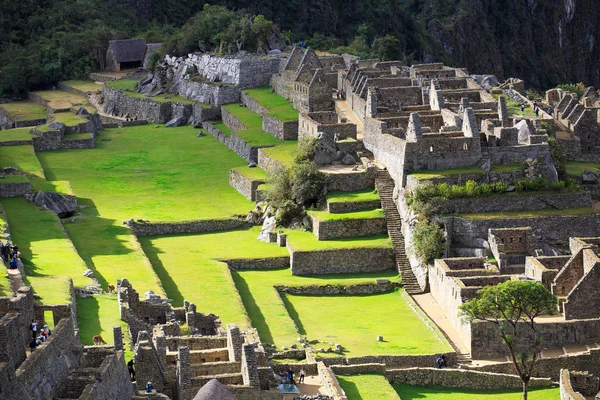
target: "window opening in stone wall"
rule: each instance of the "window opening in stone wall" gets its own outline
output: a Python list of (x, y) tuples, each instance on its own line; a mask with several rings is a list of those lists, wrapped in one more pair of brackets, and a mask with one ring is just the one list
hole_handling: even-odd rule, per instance
[(465, 143), (463, 145), (463, 150), (467, 151), (468, 149), (468, 145), (469, 144)]
[(432, 146), (430, 146), (429, 152), (432, 153), (434, 152), (434, 147)]

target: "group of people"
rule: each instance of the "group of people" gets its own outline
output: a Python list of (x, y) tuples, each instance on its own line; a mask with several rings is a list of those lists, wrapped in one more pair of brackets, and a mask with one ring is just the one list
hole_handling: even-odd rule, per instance
[[(540, 109), (539, 105), (535, 100), (533, 103), (534, 114), (535, 112), (536, 117), (539, 117)], [(524, 118), (525, 114), (525, 107), (526, 109), (525, 103), (522, 103), (521, 106), (522, 115)], [(550, 106), (547, 111), (547, 114), (551, 116), (552, 116), (553, 110), (551, 106)]]
[(32, 339), (30, 342), (29, 346), (32, 352), (41, 344), (47, 340), (51, 334), (51, 330), (49, 329), (48, 325), (44, 325), (43, 328), (39, 328), (39, 323), (36, 319), (32, 319), (30, 326), (30, 329), (32, 333)]
[(0, 240), (0, 255), (5, 263), (8, 263), (10, 269), (14, 269), (18, 268), (18, 261), (20, 254), (18, 250), (18, 246), (10, 243), (10, 240), (3, 244)]
[(336, 89), (335, 91), (337, 100), (338, 99), (345, 99), (345, 94), (344, 90), (340, 89)]
[[(285, 374), (285, 378), (284, 378), (287, 384), (295, 384), (294, 373), (291, 369), (290, 370), (289, 368)], [(304, 381), (305, 377), (305, 373), (304, 369), (301, 369), (299, 373), (299, 379), (298, 383), (302, 384)]]

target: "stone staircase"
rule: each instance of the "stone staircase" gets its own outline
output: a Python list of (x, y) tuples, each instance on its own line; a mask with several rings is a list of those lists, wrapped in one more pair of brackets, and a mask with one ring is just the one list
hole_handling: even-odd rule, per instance
[(388, 233), (393, 243), (397, 267), (402, 279), (405, 289), (408, 294), (418, 294), (423, 292), (410, 266), (405, 250), (405, 244), (402, 232), (402, 221), (393, 199), (393, 194), (395, 183), (386, 170), (380, 170), (377, 174), (375, 184), (380, 197), (382, 206), (384, 210), (387, 224)]

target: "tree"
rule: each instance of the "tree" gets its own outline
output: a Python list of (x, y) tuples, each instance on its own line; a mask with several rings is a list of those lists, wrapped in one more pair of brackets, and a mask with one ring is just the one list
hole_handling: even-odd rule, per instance
[(382, 61), (386, 61), (397, 60), (401, 58), (402, 54), (402, 45), (400, 41), (395, 36), (387, 34), (386, 36), (375, 39), (372, 49), (373, 53), (376, 57)]
[[(461, 305), (459, 313), (464, 320), (471, 322), (475, 320), (481, 320), (490, 322), (498, 326), (500, 335), (503, 342), (508, 347), (515, 371), (523, 382), (523, 399), (527, 400), (528, 386), (536, 365), (543, 341), (534, 320), (541, 315), (554, 314), (557, 310), (557, 298), (538, 282), (511, 280), (493, 286), (489, 286), (478, 291), (478, 297), (470, 300)], [(517, 338), (524, 338), (518, 344)]]

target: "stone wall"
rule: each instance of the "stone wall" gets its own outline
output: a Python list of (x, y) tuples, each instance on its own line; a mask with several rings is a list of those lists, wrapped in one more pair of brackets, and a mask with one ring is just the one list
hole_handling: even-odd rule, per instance
[(227, 230), (247, 226), (246, 222), (242, 220), (232, 219), (226, 219), (222, 220), (207, 220), (180, 222), (164, 222), (150, 223), (130, 222), (129, 225), (136, 236), (152, 236), (178, 234), (188, 234)]
[(288, 256), (283, 257), (266, 258), (252, 259), (238, 259), (224, 260), (227, 264), (230, 269), (235, 270), (259, 270), (280, 269), (284, 267), (288, 268), (290, 264), (290, 260)]
[(285, 81), (280, 74), (274, 74), (271, 79), (271, 85), (276, 93), (285, 98), (289, 99), (293, 99), (293, 88), (287, 86)]
[(50, 399), (57, 397), (57, 392), (68, 376), (72, 368), (77, 367), (82, 350), (79, 340), (78, 332), (74, 328), (74, 324), (71, 317), (60, 321), (47, 341), (41, 344), (19, 367), (16, 373), (18, 382), (24, 386), (32, 398), (39, 399)]
[(317, 363), (318, 374), (321, 380), (321, 387), (325, 389), (325, 392), (335, 400), (347, 400), (346, 394), (341, 387), (332, 369), (328, 367), (321, 362)]
[(234, 133), (233, 133), (228, 137), (217, 129), (211, 124), (207, 122), (203, 122), (203, 128), (220, 141), (227, 147), (243, 158), (248, 162), (259, 163), (259, 158), (258, 153), (259, 147), (250, 146), (242, 139)]
[[(333, 137), (337, 136), (339, 140), (350, 138), (356, 139), (357, 136), (356, 125), (351, 123), (339, 123), (338, 120), (337, 113), (333, 112), (316, 112), (307, 114), (302, 113), (299, 115), (298, 126), (298, 137), (301, 138), (307, 137), (312, 138), (316, 138), (319, 133)], [(325, 120), (328, 115), (334, 116), (335, 120)]]
[(262, 114), (262, 130), (281, 140), (298, 140), (298, 124), (296, 121), (292, 121), (284, 122), (276, 118), (272, 117), (267, 114)]
[(360, 169), (356, 171), (337, 171), (334, 169), (329, 170), (325, 169), (324, 171), (328, 178), (328, 191), (356, 191), (369, 189), (373, 189), (375, 184), (375, 177), (377, 173), (377, 167), (373, 166), (365, 169)]
[(350, 285), (320, 285), (298, 286), (275, 286), (276, 290), (282, 293), (298, 295), (311, 295), (315, 296), (330, 295), (355, 295), (378, 294), (384, 293), (392, 290), (397, 287), (401, 287), (401, 284), (396, 282), (391, 282), (388, 280), (377, 280), (377, 283), (365, 283)]
[(593, 237), (600, 236), (600, 214), (589, 214), (587, 215), (542, 216), (536, 217), (506, 218), (472, 219), (461, 217), (444, 217), (444, 224), (452, 242), (470, 243), (475, 239), (487, 239), (489, 229), (502, 228), (531, 227), (535, 233), (541, 235), (542, 239), (569, 241), (569, 237)]
[(266, 181), (262, 180), (254, 180), (235, 170), (231, 168), (229, 176), (229, 185), (236, 189), (239, 193), (249, 200), (252, 201), (257, 201), (256, 191), (258, 187)]
[(106, 357), (95, 374), (96, 382), (87, 386), (79, 398), (81, 400), (103, 400), (107, 399), (122, 400), (128, 400), (134, 395), (133, 386), (130, 379), (129, 372), (124, 359), (124, 354), (121, 350), (113, 355)]
[(535, 210), (541, 210), (549, 208), (560, 209), (587, 207), (591, 207), (591, 195), (586, 191), (574, 193), (551, 193), (537, 194), (533, 191), (531, 194), (515, 195), (503, 195), (484, 197), (480, 197), (449, 199), (437, 199), (430, 201), (431, 206), (435, 209), (436, 214), (448, 214), (465, 212), (478, 213)]
[(218, 83), (198, 82), (183, 79), (179, 81), (177, 85), (177, 90), (178, 94), (188, 99), (191, 99), (206, 104), (214, 105), (218, 107), (224, 104), (234, 103), (240, 101), (240, 92), (239, 88), (233, 85), (226, 85)]
[(299, 275), (344, 273), (374, 272), (387, 270), (395, 268), (394, 252), (392, 248), (355, 248), (335, 250), (321, 250), (303, 251), (295, 250), (288, 244), (288, 249), (290, 252), (290, 262), (293, 275)]
[(373, 236), (387, 232), (386, 222), (385, 218), (367, 218), (339, 220), (334, 219), (330, 220), (321, 220), (310, 213), (313, 226), (313, 233), (317, 236), (318, 240), (324, 240), (344, 238), (348, 237)]
[(585, 397), (580, 393), (575, 391), (571, 385), (570, 376), (570, 372), (566, 369), (562, 369), (560, 375), (560, 400), (585, 400)]
[(262, 106), (250, 96), (247, 93), (243, 92), (241, 94), (241, 100), (243, 104), (244, 104), (250, 109), (257, 114), (262, 115), (267, 114), (269, 110)]
[[(461, 388), (481, 390), (516, 389), (522, 389), (523, 383), (519, 377), (512, 375), (488, 373), (458, 369), (418, 368), (408, 368), (410, 369), (392, 370), (387, 371), (386, 375), (389, 381), (396, 384), (404, 384), (422, 386), (441, 386), (451, 388)], [(552, 380), (547, 378), (532, 378), (529, 383), (530, 388), (555, 386)]]
[(172, 102), (159, 102), (150, 98), (142, 98), (132, 97), (115, 89), (103, 86), (102, 101), (104, 105), (104, 112), (111, 115), (119, 116), (137, 120), (145, 120), (154, 123), (165, 123), (174, 118), (178, 117), (182, 117), (187, 120), (193, 117), (196, 122), (218, 119), (220, 114), (219, 108), (213, 107), (205, 107), (195, 104)]
[(375, 201), (363, 202), (327, 202), (327, 211), (330, 213), (341, 213), (357, 211), (381, 208), (381, 200), (373, 200)]
[(3, 183), (0, 179), (0, 198), (5, 198), (22, 196), (31, 193), (32, 189), (29, 181), (25, 182), (15, 183)]
[(36, 316), (35, 311), (35, 302), (33, 296), (33, 290), (29, 287), (20, 287), (15, 297), (1, 297), (0, 300), (0, 332), (0, 353), (8, 357), (15, 367), (25, 360), (26, 356), (25, 350), (28, 346), (31, 335), (29, 328), (32, 319)]
[(228, 127), (234, 132), (241, 130), (247, 130), (248, 128), (244, 123), (232, 114), (225, 108), (221, 107), (221, 118), (224, 124)]
[[(393, 356), (387, 355), (374, 356), (352, 357), (347, 358), (343, 357), (321, 358), (316, 358), (328, 366), (354, 366), (357, 368), (361, 365), (367, 365), (363, 371), (357, 371), (360, 373), (371, 373), (372, 365), (383, 364), (387, 369), (408, 368), (435, 368), (435, 359), (441, 354), (430, 354), (426, 355)], [(445, 354), (448, 366), (456, 365), (456, 353), (450, 352)]]
[(257, 162), (258, 166), (269, 174), (273, 175), (279, 171), (284, 166), (279, 162), (271, 158), (260, 149), (258, 149), (257, 154), (258, 161)]

